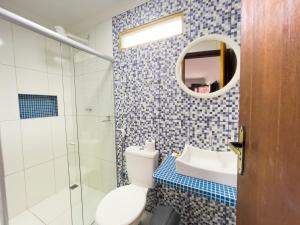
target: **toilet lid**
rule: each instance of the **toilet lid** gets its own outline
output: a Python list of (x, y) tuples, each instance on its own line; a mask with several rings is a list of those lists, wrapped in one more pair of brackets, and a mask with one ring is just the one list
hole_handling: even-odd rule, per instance
[(140, 216), (144, 209), (146, 204), (146, 197), (147, 193), (145, 189), (138, 187), (134, 185), (128, 185), (116, 189), (112, 191), (103, 198), (98, 207), (96, 214), (96, 223), (99, 225), (127, 225), (133, 222)]

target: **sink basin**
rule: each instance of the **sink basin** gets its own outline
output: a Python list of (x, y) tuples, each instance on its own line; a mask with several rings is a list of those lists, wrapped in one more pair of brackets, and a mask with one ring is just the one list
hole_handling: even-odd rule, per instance
[(176, 173), (180, 174), (214, 182), (235, 187), (237, 186), (237, 156), (232, 152), (219, 152), (207, 150), (203, 150), (190, 145), (186, 145), (184, 150), (181, 156), (176, 159)]

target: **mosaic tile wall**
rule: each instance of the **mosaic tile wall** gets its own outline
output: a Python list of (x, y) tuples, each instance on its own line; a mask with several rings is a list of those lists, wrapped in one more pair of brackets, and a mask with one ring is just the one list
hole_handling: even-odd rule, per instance
[[(118, 178), (118, 185), (124, 185), (128, 183), (124, 153), (125, 148), (132, 145), (143, 145), (146, 139), (156, 139), (156, 148), (161, 152), (161, 159), (176, 149), (182, 151), (186, 142), (198, 147), (218, 151), (227, 151), (229, 142), (237, 139), (239, 111), (239, 83), (223, 96), (210, 99), (198, 99), (190, 96), (181, 90), (177, 84), (175, 72), (176, 62), (182, 50), (195, 38), (208, 34), (221, 34), (229, 36), (239, 43), (240, 37), (240, 21), (241, 5), (240, 0), (152, 0), (121, 14), (113, 18), (113, 30), (114, 76), (117, 160)], [(118, 44), (118, 34), (123, 31), (181, 11), (185, 13), (185, 32), (181, 35), (131, 48), (126, 50), (120, 50)], [(207, 222), (202, 224), (228, 224), (226, 223), (213, 223)], [(126, 136), (122, 137), (122, 129), (125, 129)], [(231, 219), (225, 216), (223, 221)], [(210, 143), (210, 136), (213, 137)], [(185, 220), (185, 224), (190, 224)]]
[(156, 189), (157, 197), (157, 205), (170, 206), (177, 212), (181, 215), (181, 224), (188, 225), (236, 225), (236, 209), (232, 207), (227, 206), (224, 204), (209, 200), (205, 198), (193, 196), (188, 193), (180, 192), (172, 188), (167, 188), (157, 187)]
[(20, 117), (22, 119), (38, 118), (49, 117), (53, 117), (58, 116), (58, 109), (57, 96), (40, 95), (18, 94), (19, 105)]
[[(146, 139), (152, 138), (156, 140), (156, 147), (161, 153), (162, 157), (175, 150), (182, 150), (186, 142), (201, 148), (222, 151), (228, 151), (228, 142), (237, 138), (239, 111), (239, 83), (223, 96), (209, 99), (198, 99), (188, 95), (180, 89), (176, 82), (175, 73), (176, 62), (182, 50), (191, 41), (206, 34), (224, 34), (239, 42), (240, 36), (240, 0), (152, 0), (146, 3), (113, 18), (114, 59), (115, 57), (114, 70), (115, 105), (116, 125), (116, 137), (118, 164), (118, 185), (127, 184), (127, 179), (123, 154), (124, 147), (132, 145), (143, 145)], [(185, 12), (185, 30), (184, 34), (164, 40), (142, 45), (121, 51), (118, 46), (118, 34), (123, 31), (180, 11)], [(122, 128), (126, 130), (125, 146), (123, 146), (121, 132)], [(212, 134), (212, 143), (209, 139)]]

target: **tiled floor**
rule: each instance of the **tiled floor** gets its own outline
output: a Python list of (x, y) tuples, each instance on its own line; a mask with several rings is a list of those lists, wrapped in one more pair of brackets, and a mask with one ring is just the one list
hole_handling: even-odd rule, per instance
[(30, 225), (43, 225), (45, 224), (41, 221), (31, 213), (28, 211), (26, 211), (21, 214), (15, 217), (9, 221), (9, 224), (12, 225), (25, 225), (23, 224)]
[[(31, 208), (19, 215), (11, 219), (9, 223), (11, 225), (72, 225), (72, 214), (73, 216), (73, 225), (82, 225), (82, 216), (81, 197), (80, 188), (76, 189), (71, 192), (72, 196), (72, 213), (71, 215), (70, 198), (70, 191), (66, 188), (48, 198)], [(84, 208), (83, 209), (84, 224), (88, 225), (92, 224), (97, 206), (105, 194), (98, 191), (94, 189), (84, 186), (82, 191), (83, 195), (82, 197), (83, 203)]]

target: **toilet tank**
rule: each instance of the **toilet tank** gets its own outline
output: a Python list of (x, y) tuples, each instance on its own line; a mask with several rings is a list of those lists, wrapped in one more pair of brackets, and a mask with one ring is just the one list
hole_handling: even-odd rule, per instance
[(158, 162), (158, 151), (153, 151), (141, 150), (141, 147), (137, 146), (132, 146), (127, 148), (125, 153), (127, 162), (126, 164), (130, 183), (139, 186), (147, 188), (151, 188), (154, 187), (154, 183), (153, 174), (154, 170), (157, 168)]

